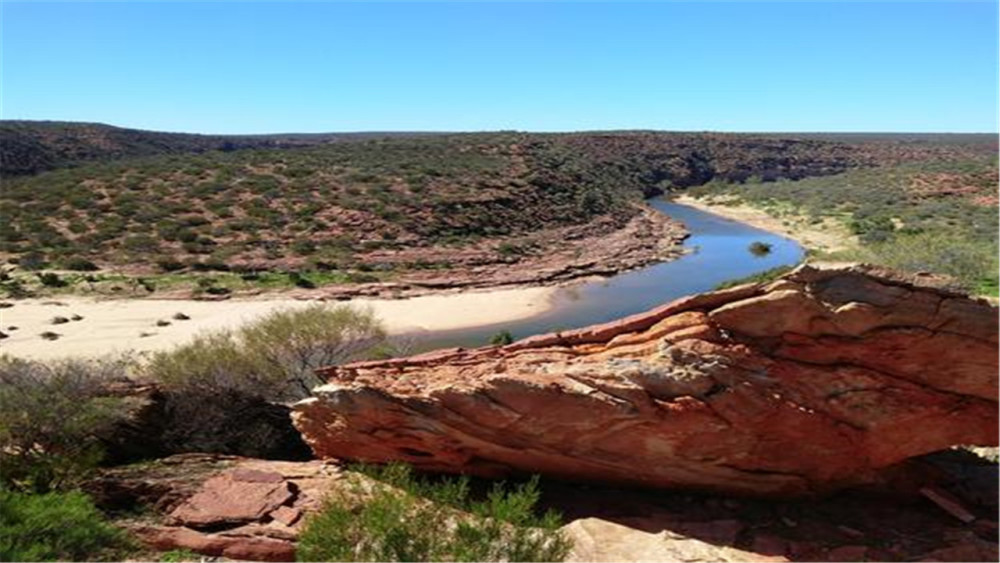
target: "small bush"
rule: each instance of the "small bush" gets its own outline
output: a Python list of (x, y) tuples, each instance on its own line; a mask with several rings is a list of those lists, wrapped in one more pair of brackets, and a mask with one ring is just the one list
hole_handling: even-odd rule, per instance
[(756, 257), (762, 257), (768, 255), (772, 250), (772, 245), (768, 243), (760, 241), (755, 241), (749, 245), (748, 249), (750, 253)]
[(38, 273), (38, 279), (44, 286), (58, 288), (68, 286), (67, 282), (60, 278), (57, 274), (50, 272)]
[(503, 330), (493, 335), (490, 339), (490, 345), (503, 346), (510, 344), (515, 340), (513, 336), (508, 330)]
[(540, 495), (537, 478), (508, 490), (503, 483), (495, 485), (484, 500), (471, 499), (469, 478), (463, 477), (434, 481), (415, 478), (407, 466), (395, 464), (381, 468), (363, 470), (380, 482), (367, 492), (360, 479), (354, 476), (351, 487), (334, 492), (326, 499), (322, 510), (308, 520), (299, 538), (298, 557), (306, 561), (562, 561), (568, 553), (569, 543), (559, 530), (560, 518), (551, 511), (540, 517), (533, 512)]
[(0, 561), (56, 561), (121, 560), (129, 546), (123, 533), (109, 524), (87, 496), (79, 492), (36, 494), (28, 494), (0, 489)]
[(316, 287), (315, 283), (303, 276), (297, 272), (290, 272), (287, 274), (290, 282), (297, 287), (308, 289), (312, 289)]
[(185, 268), (185, 264), (175, 259), (165, 258), (156, 261), (157, 266), (164, 272), (171, 272), (181, 270)]
[(0, 356), (0, 443), (5, 444), (0, 450), (0, 484), (7, 489), (41, 492), (73, 486), (90, 473), (100, 460), (103, 454), (98, 435), (124, 416), (124, 406), (119, 399), (101, 396), (104, 385), (112, 379), (125, 376), (128, 364), (125, 360), (68, 360), (45, 363)]
[(68, 259), (63, 262), (63, 267), (68, 270), (79, 271), (96, 271), (100, 268), (93, 262), (84, 258), (78, 257), (74, 257)]

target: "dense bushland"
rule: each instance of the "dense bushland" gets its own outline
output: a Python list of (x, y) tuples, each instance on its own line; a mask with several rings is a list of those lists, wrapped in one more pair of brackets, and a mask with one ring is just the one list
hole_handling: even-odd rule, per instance
[(554, 513), (536, 514), (535, 508), (540, 496), (537, 479), (509, 487), (503, 483), (495, 484), (482, 500), (474, 497), (468, 477), (424, 478), (413, 475), (407, 465), (393, 464), (381, 467), (360, 467), (361, 472), (376, 480), (375, 486), (365, 486), (365, 482), (355, 477), (344, 489), (333, 492), (325, 501), (321, 512), (309, 518), (299, 540), (298, 557), (304, 561), (562, 561), (571, 547), (559, 530), (560, 518)]

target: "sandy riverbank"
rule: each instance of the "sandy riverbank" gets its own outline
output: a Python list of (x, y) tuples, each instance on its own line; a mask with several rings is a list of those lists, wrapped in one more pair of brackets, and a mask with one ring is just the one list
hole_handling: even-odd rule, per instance
[(810, 224), (804, 218), (792, 217), (775, 217), (763, 210), (746, 204), (724, 203), (725, 199), (715, 198), (697, 198), (681, 194), (672, 200), (677, 203), (693, 207), (711, 213), (751, 225), (764, 230), (784, 235), (795, 240), (808, 249), (826, 252), (834, 252), (849, 249), (857, 246), (857, 240), (844, 225), (832, 218), (824, 218), (820, 223)]
[[(9, 337), (0, 341), (0, 352), (16, 356), (42, 359), (72, 356), (95, 356), (129, 350), (144, 352), (167, 349), (190, 340), (200, 332), (235, 327), (275, 310), (287, 307), (302, 307), (315, 302), (290, 299), (263, 299), (214, 301), (134, 299), (97, 300), (78, 296), (10, 301), (15, 306), (0, 310), (0, 330)], [(398, 300), (358, 299), (343, 303), (370, 307), (393, 334), (440, 330), (451, 330), (511, 321), (536, 315), (549, 309), (556, 287), (530, 287), (525, 288), (430, 295)], [(82, 320), (54, 325), (50, 321), (57, 316), (70, 317), (80, 315)], [(58, 340), (48, 341), (38, 335), (49, 330), (61, 335)], [(174, 313), (185, 313), (191, 320), (173, 320)], [(158, 320), (170, 321), (170, 326), (155, 326)]]

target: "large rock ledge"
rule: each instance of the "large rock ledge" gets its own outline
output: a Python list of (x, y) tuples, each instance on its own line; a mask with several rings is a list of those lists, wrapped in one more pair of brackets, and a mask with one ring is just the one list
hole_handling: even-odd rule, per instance
[(502, 347), (448, 350), (408, 358), (348, 365), (323, 370), (329, 381), (293, 408), (294, 423), (318, 457), (378, 462), (401, 460), (427, 470), (495, 477), (515, 473), (538, 473), (560, 478), (670, 488), (688, 488), (758, 495), (807, 495), (880, 480), (887, 469), (912, 457), (958, 445), (997, 445), (998, 321), (995, 305), (950, 291), (929, 277), (908, 277), (864, 265), (803, 266), (772, 283), (748, 285), (684, 298), (639, 315), (583, 329), (534, 337)]

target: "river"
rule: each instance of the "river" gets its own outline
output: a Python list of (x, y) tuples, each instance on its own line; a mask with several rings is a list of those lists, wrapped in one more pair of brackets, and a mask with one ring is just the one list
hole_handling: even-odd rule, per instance
[[(646, 310), (683, 296), (713, 290), (720, 284), (778, 267), (799, 264), (805, 257), (805, 250), (794, 240), (665, 199), (655, 199), (648, 202), (654, 208), (684, 223), (692, 235), (683, 243), (690, 253), (678, 259), (648, 266), (603, 279), (560, 288), (553, 297), (553, 307), (543, 314), (513, 322), (465, 329), (412, 335), (418, 350), (460, 346), (473, 347), (487, 344), (491, 336), (502, 330), (508, 331), (517, 339), (536, 334), (576, 328), (609, 321)], [(771, 251), (762, 257), (750, 252), (749, 247), (756, 240), (770, 245)]]

